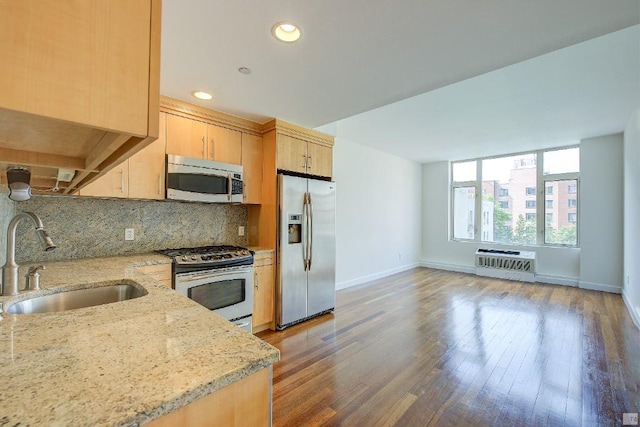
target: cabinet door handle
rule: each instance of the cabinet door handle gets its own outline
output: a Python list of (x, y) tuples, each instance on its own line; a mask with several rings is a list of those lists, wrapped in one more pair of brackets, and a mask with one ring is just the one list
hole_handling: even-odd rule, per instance
[(259, 277), (257, 273), (254, 274), (255, 282), (255, 289), (258, 290), (259, 288)]
[(312, 157), (310, 156), (308, 156), (308, 164), (307, 168), (310, 169), (312, 169)]
[(306, 155), (302, 155), (303, 160), (304, 158), (302, 168), (305, 168), (306, 170), (307, 164), (307, 159)]
[(124, 169), (122, 169), (120, 173), (121, 173), (121, 193), (124, 193), (124, 184), (125, 186), (124, 179)]
[(205, 136), (202, 136), (201, 141), (202, 139), (202, 157), (205, 158), (206, 158), (206, 141)]
[(162, 179), (162, 173), (158, 173), (158, 187), (157, 194), (160, 195), (161, 195)]

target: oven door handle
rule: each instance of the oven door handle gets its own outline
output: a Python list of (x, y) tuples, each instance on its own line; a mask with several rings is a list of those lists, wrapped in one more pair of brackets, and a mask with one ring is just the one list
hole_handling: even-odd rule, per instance
[(176, 283), (184, 283), (203, 280), (214, 279), (218, 279), (224, 276), (226, 274), (219, 272), (215, 273), (206, 273), (192, 276), (190, 275), (181, 276), (180, 274), (176, 275)]

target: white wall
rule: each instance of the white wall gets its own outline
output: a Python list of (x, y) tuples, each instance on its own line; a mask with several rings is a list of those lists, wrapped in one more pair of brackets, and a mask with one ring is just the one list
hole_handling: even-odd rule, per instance
[[(620, 190), (622, 186), (622, 168), (621, 135), (615, 135), (581, 141), (581, 158), (580, 215), (580, 234), (581, 248), (509, 246), (520, 250), (535, 250), (537, 254), (537, 281), (620, 292), (622, 266), (620, 262), (622, 255), (622, 199)], [(423, 227), (421, 264), (429, 267), (474, 273), (474, 254), (477, 248), (487, 244), (449, 241), (449, 162), (437, 162), (423, 165)], [(600, 222), (607, 222), (604, 226)]]
[(580, 144), (580, 167), (581, 171), (579, 201), (579, 237), (581, 250), (580, 255), (580, 287), (620, 293), (622, 289), (623, 273), (623, 135), (619, 134), (582, 140)]
[(640, 193), (640, 109), (634, 112), (629, 121), (624, 134), (624, 274), (623, 297), (631, 315), (640, 329)]
[(421, 166), (417, 163), (337, 137), (334, 148), (334, 179), (337, 183), (336, 194), (336, 288), (340, 289), (359, 284), (417, 266), (420, 252), (421, 236)]

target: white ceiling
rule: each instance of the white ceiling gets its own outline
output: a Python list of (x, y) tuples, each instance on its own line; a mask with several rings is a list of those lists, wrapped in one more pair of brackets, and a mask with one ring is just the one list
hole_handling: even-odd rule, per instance
[[(406, 0), (402, 1), (358, 0), (343, 1), (277, 0), (263, 1), (247, 0), (163, 0), (161, 94), (260, 122), (275, 117), (306, 127), (315, 128), (419, 162), (466, 158), (561, 145), (584, 138), (622, 131), (632, 109), (640, 105), (640, 4), (637, 0), (537, 0)], [(270, 36), (271, 25), (287, 19), (301, 25), (304, 37), (296, 44), (282, 44)], [(206, 103), (189, 96), (192, 90), (212, 91), (214, 99)], [(251, 67), (251, 75), (239, 74), (238, 67)]]

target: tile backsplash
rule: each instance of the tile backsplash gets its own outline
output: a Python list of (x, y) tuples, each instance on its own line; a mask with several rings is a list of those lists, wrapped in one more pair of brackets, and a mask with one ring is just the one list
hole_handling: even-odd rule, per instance
[[(238, 236), (238, 227), (247, 225), (247, 207), (242, 205), (191, 203), (170, 201), (119, 200), (66, 196), (33, 196), (31, 200), (23, 202), (0, 201), (0, 212), (4, 219), (4, 237), (0, 240), (3, 256), (6, 248), (6, 227), (12, 215), (21, 211), (32, 211), (39, 216), (57, 247), (54, 251), (44, 252), (30, 221), (24, 220), (19, 224), (17, 232), (16, 258), (18, 263), (36, 262), (142, 253), (165, 248), (188, 247), (217, 244), (247, 245), (246, 236)], [(125, 228), (134, 228), (134, 241), (124, 241)], [(6, 194), (0, 194), (1, 198), (6, 199)]]

